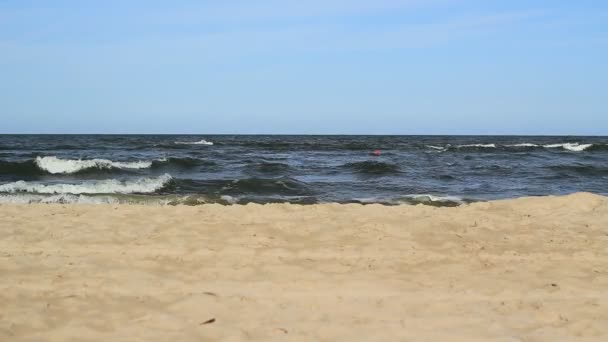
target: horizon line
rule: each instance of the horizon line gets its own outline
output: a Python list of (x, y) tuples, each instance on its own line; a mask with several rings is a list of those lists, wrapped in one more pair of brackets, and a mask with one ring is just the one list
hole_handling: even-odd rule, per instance
[(462, 133), (452, 134), (439, 133), (431, 134), (389, 134), (367, 133), (0, 133), (0, 136), (17, 135), (31, 135), (29, 136), (39, 135), (106, 135), (110, 136), (115, 135), (144, 135), (171, 136), (180, 135), (203, 136), (476, 136), (481, 137), (485, 136), (500, 137), (608, 137), (608, 134), (604, 135), (592, 134), (460, 134)]

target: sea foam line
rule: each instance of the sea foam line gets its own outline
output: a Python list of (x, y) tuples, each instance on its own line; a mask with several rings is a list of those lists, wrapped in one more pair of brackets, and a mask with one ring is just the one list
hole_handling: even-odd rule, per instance
[(78, 172), (89, 168), (108, 169), (114, 168), (127, 169), (143, 169), (152, 167), (152, 162), (147, 161), (125, 162), (116, 162), (105, 159), (96, 159), (84, 160), (80, 159), (76, 160), (72, 159), (61, 159), (54, 156), (49, 156), (45, 157), (37, 157), (35, 163), (39, 168), (52, 174), (69, 174)]
[(34, 204), (38, 203), (43, 204), (118, 204), (122, 203), (120, 199), (109, 196), (100, 197), (88, 195), (58, 194), (49, 195), (33, 194), (0, 194), (0, 203), (13, 204)]
[(114, 179), (98, 181), (93, 181), (76, 184), (43, 184), (35, 182), (18, 181), (11, 183), (0, 185), (0, 193), (23, 193), (46, 194), (119, 194), (142, 193), (152, 193), (166, 185), (172, 178), (168, 173), (155, 178), (141, 178), (134, 181), (126, 181), (122, 182)]
[(461, 197), (453, 196), (439, 196), (428, 194), (411, 194), (402, 196), (402, 198), (415, 200), (419, 202), (450, 202), (460, 203), (461, 204), (466, 202)]

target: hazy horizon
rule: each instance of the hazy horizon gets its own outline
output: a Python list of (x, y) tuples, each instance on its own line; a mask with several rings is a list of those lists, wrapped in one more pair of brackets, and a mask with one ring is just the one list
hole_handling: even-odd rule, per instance
[(553, 1), (513, 1), (498, 4), (472, 0), (400, 1), (329, 0), (304, 2), (267, 0), (255, 2), (178, 1), (169, 3), (145, 1), (91, 3), (65, 0), (52, 2), (7, 0), (0, 3), (0, 128), (2, 134), (205, 134), (490, 135), (565, 135), (606, 136), (608, 131), (605, 88), (608, 81), (608, 3)]

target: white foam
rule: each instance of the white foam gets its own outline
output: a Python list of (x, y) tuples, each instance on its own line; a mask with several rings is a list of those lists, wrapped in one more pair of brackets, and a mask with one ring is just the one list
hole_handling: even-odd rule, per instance
[(493, 144), (473, 144), (459, 145), (456, 147), (460, 148), (473, 147), (490, 148), (495, 148), (496, 146), (496, 145), (492, 143)]
[[(132, 195), (114, 194), (110, 195), (80, 194), (51, 194), (53, 195), (43, 194), (17, 193), (19, 194), (0, 194), (0, 204), (96, 204), (147, 205), (161, 206), (172, 205), (197, 205), (211, 203), (206, 197), (195, 195), (182, 196), (176, 195), (163, 196), (145, 195)], [(236, 199), (230, 196), (222, 196), (221, 199), (231, 204), (237, 203)]]
[(404, 198), (413, 200), (418, 203), (441, 202), (453, 202), (463, 204), (464, 202), (462, 198), (455, 196), (438, 196), (427, 194), (412, 194), (403, 196)]
[(168, 205), (174, 203), (174, 199), (162, 197), (158, 198), (153, 196), (139, 198), (123, 197), (117, 197), (117, 195), (89, 195), (59, 194), (51, 195), (29, 194), (0, 194), (0, 203), (5, 204), (86, 204), (126, 204), (149, 205)]
[(531, 143), (517, 143), (519, 144), (514, 144), (506, 145), (504, 146), (513, 147), (538, 147), (539, 145)]
[(91, 168), (106, 169), (116, 168), (127, 169), (142, 169), (151, 167), (152, 162), (147, 161), (125, 162), (116, 162), (104, 159), (77, 160), (69, 159), (61, 159), (54, 156), (50, 156), (46, 157), (37, 157), (35, 161), (36, 165), (41, 169), (53, 174), (69, 174), (78, 172), (82, 170)]
[(214, 144), (213, 142), (209, 141), (207, 141), (203, 139), (203, 140), (198, 141), (194, 142), (184, 142), (178, 141), (174, 143), (176, 144), (180, 144), (197, 145), (206, 145), (210, 146)]
[(54, 203), (67, 204), (116, 204), (121, 203), (119, 199), (109, 196), (96, 197), (83, 195), (62, 194), (47, 196), (35, 194), (2, 194), (0, 197), (0, 203), (21, 204), (28, 204), (39, 203), (50, 204)]
[(466, 203), (462, 198), (455, 196), (438, 196), (427, 194), (413, 194), (407, 195), (400, 197), (402, 198), (395, 201), (398, 203), (423, 204), (436, 203), (456, 203), (459, 205)]
[(594, 144), (589, 144), (569, 143), (560, 143), (556, 144), (552, 144), (544, 145), (544, 147), (549, 148), (562, 148), (567, 150), (572, 151), (578, 152), (583, 151), (592, 146)]
[(224, 201), (225, 201), (230, 204), (234, 204), (237, 203), (237, 199), (231, 196), (227, 195), (223, 195), (219, 198)]
[(446, 147), (437, 146), (431, 145), (426, 145), (426, 147), (437, 150), (442, 151), (446, 150)]
[(151, 193), (161, 188), (173, 178), (168, 173), (155, 178), (141, 178), (134, 181), (127, 181), (123, 182), (113, 179), (109, 180), (85, 182), (77, 184), (43, 184), (32, 182), (19, 181), (11, 183), (0, 185), (0, 192), (7, 193), (19, 193), (48, 194), (119, 194), (142, 193)]

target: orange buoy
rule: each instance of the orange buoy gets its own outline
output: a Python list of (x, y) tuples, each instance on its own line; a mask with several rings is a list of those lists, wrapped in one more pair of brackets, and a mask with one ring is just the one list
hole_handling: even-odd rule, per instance
[(375, 156), (379, 156), (380, 154), (380, 150), (375, 150), (371, 153)]

